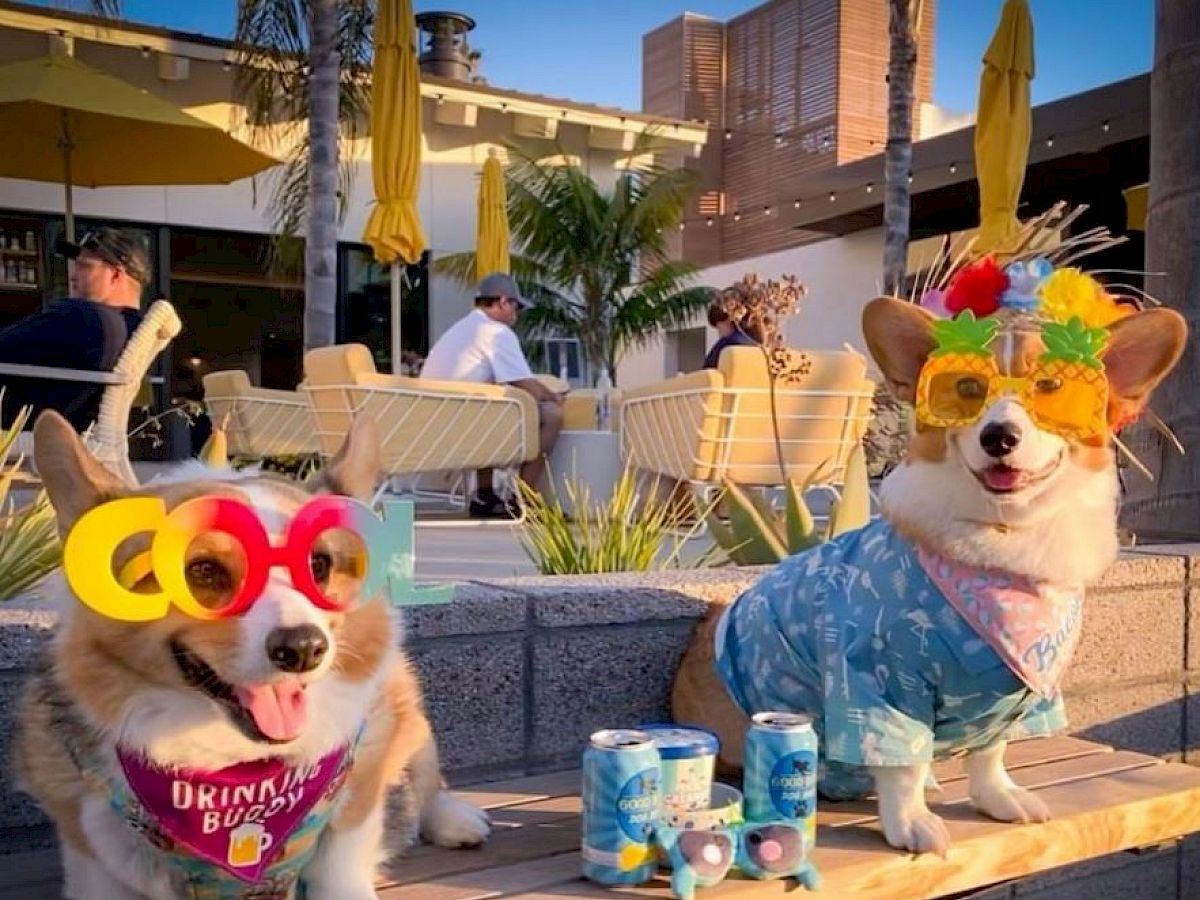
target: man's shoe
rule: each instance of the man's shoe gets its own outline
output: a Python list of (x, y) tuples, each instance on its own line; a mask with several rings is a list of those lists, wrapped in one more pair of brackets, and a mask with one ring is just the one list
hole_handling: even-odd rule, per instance
[(468, 512), (471, 518), (519, 519), (521, 515), (521, 509), (515, 498), (506, 501), (493, 494), (489, 496), (481, 496), (477, 494), (469, 501)]

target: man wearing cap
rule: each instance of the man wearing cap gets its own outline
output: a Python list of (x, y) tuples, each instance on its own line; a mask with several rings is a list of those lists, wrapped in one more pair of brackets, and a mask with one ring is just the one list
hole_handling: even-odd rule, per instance
[[(521, 310), (531, 305), (521, 295), (515, 281), (508, 274), (492, 273), (478, 284), (473, 311), (452, 326), (432, 345), (421, 371), (421, 378), (504, 384), (528, 391), (539, 404), (539, 455), (521, 467), (520, 477), (528, 485), (535, 487), (543, 471), (545, 458), (556, 442), (562, 423), (562, 397), (552, 391), (534, 376), (513, 329)], [(516, 504), (503, 502), (494, 492), (491, 469), (480, 470), (477, 490), (469, 505), (470, 515), (477, 517), (515, 517), (518, 513)]]
[[(143, 319), (139, 307), (143, 287), (151, 279), (147, 253), (135, 237), (119, 229), (101, 228), (88, 234), (76, 244), (60, 240), (56, 249), (62, 255), (74, 261), (70, 277), (71, 297), (54, 301), (42, 312), (27, 317), (0, 332), (0, 362), (60, 368), (104, 371), (112, 369), (128, 340)], [(30, 425), (42, 410), (56, 409), (81, 432), (97, 418), (104, 385), (64, 380), (0, 376), (0, 386), (4, 391), (0, 420), (7, 425), (23, 406), (32, 406)]]

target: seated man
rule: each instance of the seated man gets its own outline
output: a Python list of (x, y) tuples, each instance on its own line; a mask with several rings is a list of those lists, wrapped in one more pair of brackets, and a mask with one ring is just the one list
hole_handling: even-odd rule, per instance
[[(528, 391), (539, 404), (539, 455), (521, 467), (520, 477), (528, 486), (535, 487), (544, 469), (545, 457), (553, 448), (561, 428), (563, 398), (542, 384), (533, 374), (512, 328), (521, 310), (529, 305), (520, 295), (516, 282), (508, 275), (494, 272), (478, 284), (474, 310), (450, 327), (431, 347), (421, 372), (422, 378), (504, 384)], [(477, 490), (469, 505), (470, 515), (477, 517), (514, 517), (519, 513), (515, 503), (505, 503), (494, 492), (491, 469), (480, 471)]]
[[(44, 311), (31, 315), (0, 332), (0, 362), (59, 368), (102, 371), (111, 370), (143, 317), (139, 309), (143, 286), (151, 280), (148, 256), (135, 237), (116, 229), (102, 228), (85, 236), (77, 245), (60, 240), (57, 252), (75, 261), (70, 277), (71, 297), (53, 302)], [(97, 417), (104, 388), (102, 384), (53, 379), (0, 376), (0, 389), (4, 389), (0, 420), (7, 426), (23, 406), (32, 406), (29, 427), (43, 409), (57, 410), (79, 431), (85, 430)]]
[(720, 355), (723, 349), (728, 346), (743, 345), (755, 346), (759, 343), (750, 335), (745, 332), (729, 316), (719, 304), (715, 303), (708, 308), (707, 318), (710, 325), (718, 331), (718, 339), (710, 349), (705, 357), (704, 368), (718, 368)]

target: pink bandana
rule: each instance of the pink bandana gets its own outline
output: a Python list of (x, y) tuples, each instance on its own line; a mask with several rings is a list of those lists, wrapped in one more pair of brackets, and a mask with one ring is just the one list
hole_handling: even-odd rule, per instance
[(133, 794), (166, 835), (195, 854), (244, 881), (256, 884), (318, 802), (335, 796), (344, 782), (350, 757), (349, 747), (342, 747), (308, 767), (292, 768), (277, 760), (251, 761), (214, 772), (185, 769), (168, 769), (155, 766), (140, 755), (118, 750), (119, 761)]
[(918, 558), (923, 569), (951, 605), (1000, 656), (1010, 668), (1029, 688), (1047, 697), (1054, 696), (1079, 639), (1082, 611), (1082, 591), (1063, 591), (1003, 571), (979, 569), (952, 562), (918, 547)]

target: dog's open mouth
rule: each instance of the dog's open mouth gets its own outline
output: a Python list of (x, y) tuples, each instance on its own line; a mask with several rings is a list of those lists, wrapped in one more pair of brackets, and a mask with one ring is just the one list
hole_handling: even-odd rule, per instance
[(307, 719), (307, 700), (304, 684), (296, 677), (254, 685), (236, 685), (223, 681), (209, 665), (174, 637), (170, 644), (172, 655), (186, 682), (212, 699), (222, 707), (234, 725), (251, 740), (272, 743), (286, 743), (296, 739), (303, 732)]
[(997, 463), (980, 470), (971, 470), (975, 477), (986, 490), (994, 494), (1013, 494), (1026, 489), (1046, 479), (1058, 468), (1061, 458), (1061, 454), (1041, 470), (1027, 470), (1008, 466), (1002, 463)]

